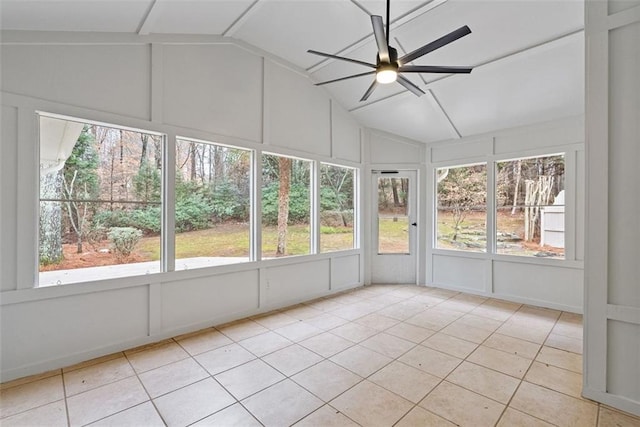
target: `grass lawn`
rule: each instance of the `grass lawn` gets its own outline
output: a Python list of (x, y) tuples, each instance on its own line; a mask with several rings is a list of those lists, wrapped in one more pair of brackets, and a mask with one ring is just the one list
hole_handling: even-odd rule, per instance
[[(249, 257), (250, 243), (250, 233), (248, 224), (236, 224), (228, 223), (217, 225), (209, 229), (176, 234), (176, 259), (181, 259), (195, 257)], [(322, 227), (320, 239), (323, 251), (349, 249), (353, 247), (353, 230), (345, 227)], [(287, 244), (287, 255), (301, 255), (310, 253), (310, 234), (308, 225), (290, 225), (288, 229)], [(158, 260), (160, 256), (160, 236), (142, 238), (135, 251), (148, 260)], [(277, 230), (275, 226), (262, 227), (263, 257), (267, 258), (275, 256), (277, 241)]]

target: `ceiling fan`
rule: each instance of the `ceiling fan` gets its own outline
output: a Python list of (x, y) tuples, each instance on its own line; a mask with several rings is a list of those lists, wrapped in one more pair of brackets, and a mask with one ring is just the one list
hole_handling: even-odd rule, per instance
[(473, 67), (448, 66), (405, 65), (427, 54), (471, 33), (470, 28), (465, 25), (399, 58), (397, 50), (389, 45), (389, 8), (390, 0), (387, 0), (386, 17), (386, 33), (382, 17), (377, 15), (371, 15), (373, 31), (378, 49), (375, 64), (354, 59), (321, 52), (313, 50), (308, 50), (309, 53), (321, 56), (350, 62), (366, 66), (375, 70), (317, 83), (318, 86), (372, 74), (377, 76), (361, 98), (360, 102), (366, 101), (379, 84), (388, 84), (396, 81), (417, 96), (422, 96), (425, 92), (401, 74), (406, 73), (470, 73)]

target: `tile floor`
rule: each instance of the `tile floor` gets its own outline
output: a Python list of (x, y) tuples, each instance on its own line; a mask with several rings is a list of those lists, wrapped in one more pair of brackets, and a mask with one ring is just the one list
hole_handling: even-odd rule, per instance
[(93, 360), (55, 371), (1, 385), (0, 422), (1, 426), (165, 426), (393, 426), (640, 426), (640, 420), (580, 397), (582, 374), (582, 323), (578, 315), (438, 289), (413, 286), (388, 285), (366, 287), (259, 316)]

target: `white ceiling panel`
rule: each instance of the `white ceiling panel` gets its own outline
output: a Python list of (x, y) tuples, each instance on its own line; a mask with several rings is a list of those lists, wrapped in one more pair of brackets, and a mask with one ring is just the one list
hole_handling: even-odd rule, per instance
[(65, 31), (131, 32), (136, 32), (151, 6), (153, 0), (0, 0), (0, 27), (5, 30)]
[(507, 54), (527, 48), (579, 29), (583, 27), (583, 2), (570, 0), (560, 1), (460, 1), (450, 0), (440, 6), (419, 16), (391, 32), (392, 40), (397, 37), (407, 51), (414, 50), (464, 25), (471, 27), (472, 33), (415, 61), (416, 65), (476, 65)]
[(582, 114), (584, 110), (584, 35), (580, 33), (550, 44), (480, 67), (467, 76), (455, 76), (430, 85), (433, 91), (459, 131), (464, 136), (487, 132), (492, 130), (508, 128)]
[(212, 34), (221, 35), (251, 6), (254, 0), (158, 0), (154, 7), (154, 17), (149, 29), (150, 33)]
[(429, 96), (418, 97), (407, 92), (384, 101), (367, 106), (352, 113), (360, 123), (368, 127), (381, 130), (421, 142), (435, 141), (456, 138), (455, 133), (442, 113)]
[[(390, 5), (390, 12), (391, 22), (392, 22), (408, 13), (417, 9), (431, 2), (431, 0), (391, 0)], [(383, 17), (386, 23), (386, 0), (353, 0), (357, 3), (369, 13), (373, 15), (378, 15)]]
[(319, 62), (322, 58), (307, 53), (308, 48), (329, 53), (334, 53), (365, 36), (371, 29), (371, 24), (367, 14), (349, 0), (263, 0), (252, 9), (232, 36), (272, 53), (301, 67), (307, 68)]

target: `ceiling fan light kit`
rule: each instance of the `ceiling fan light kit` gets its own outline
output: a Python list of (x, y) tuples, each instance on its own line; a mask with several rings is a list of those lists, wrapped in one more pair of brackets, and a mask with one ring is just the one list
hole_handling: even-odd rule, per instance
[(375, 74), (375, 79), (360, 100), (362, 102), (368, 99), (378, 84), (387, 84), (397, 82), (416, 95), (421, 96), (425, 92), (401, 74), (406, 73), (443, 73), (447, 74), (470, 73), (473, 67), (447, 66), (433, 66), (405, 65), (435, 50), (471, 33), (468, 26), (461, 27), (440, 38), (417, 49), (398, 59), (397, 50), (389, 45), (389, 10), (390, 0), (387, 0), (386, 21), (386, 32), (382, 16), (375, 15), (371, 16), (374, 35), (378, 49), (375, 64), (340, 56), (312, 50), (307, 51), (312, 54), (354, 63), (375, 69), (374, 70), (317, 83), (315, 85), (323, 85), (367, 75)]

